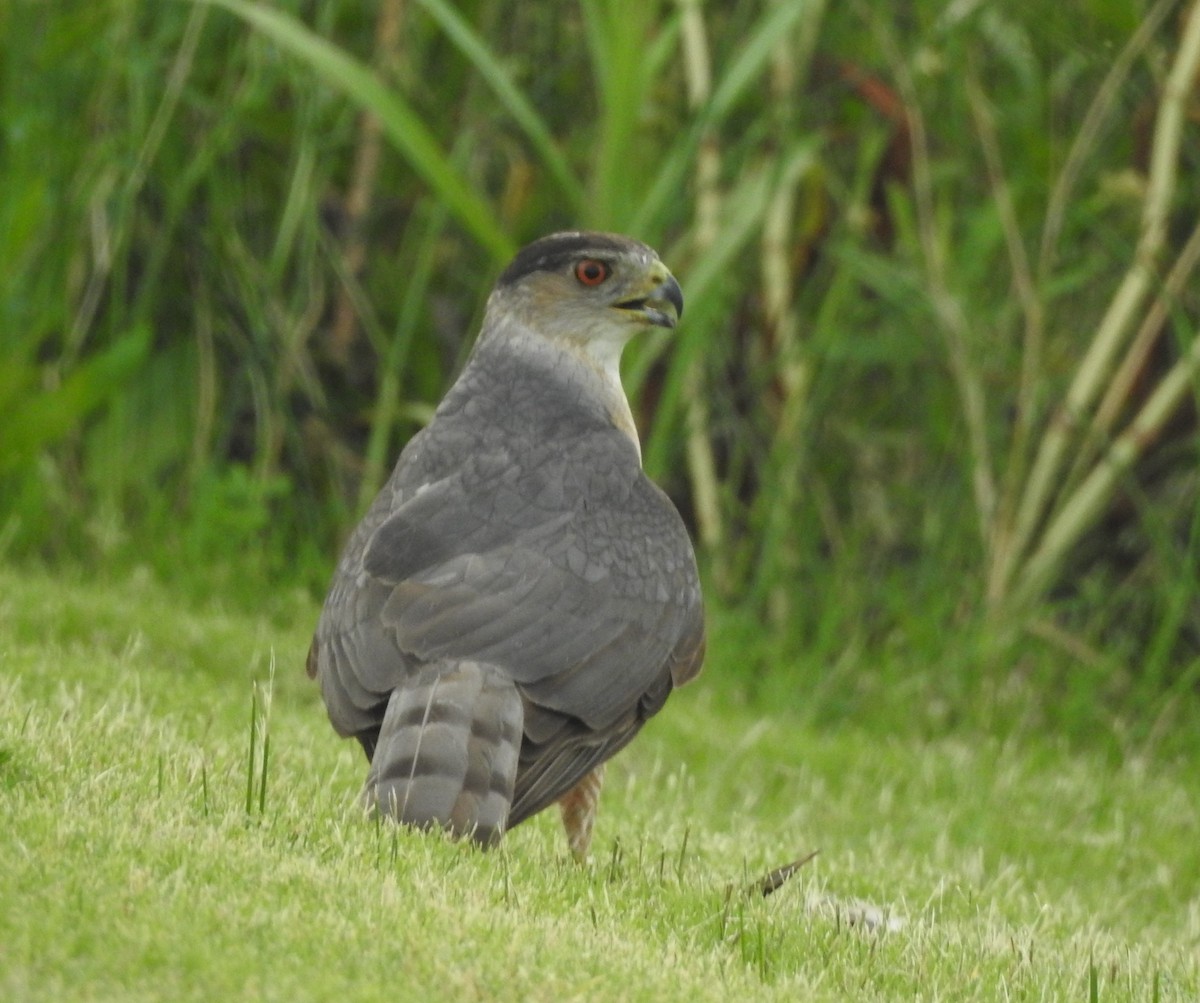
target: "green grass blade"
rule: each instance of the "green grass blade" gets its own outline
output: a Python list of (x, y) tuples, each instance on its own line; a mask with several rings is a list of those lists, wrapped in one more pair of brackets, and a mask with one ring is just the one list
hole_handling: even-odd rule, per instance
[(258, 712), (257, 703), (257, 682), (252, 685), (250, 709), (249, 729), (246, 772), (245, 812), (247, 818), (252, 816), (254, 802), (255, 768), (257, 742)]
[(258, 810), (260, 817), (264, 817), (266, 808), (268, 777), (270, 758), (270, 732), (271, 716), (275, 679), (275, 659), (272, 653), (268, 682), (264, 692), (261, 731), (261, 761), (259, 765), (259, 773)]
[[(662, 475), (667, 467), (667, 458), (677, 439), (678, 419), (683, 409), (684, 384), (689, 367), (698, 361), (712, 327), (711, 320), (706, 321), (709, 297), (720, 291), (717, 284), (762, 224), (763, 215), (773, 189), (771, 172), (759, 171), (746, 175), (728, 202), (729, 212), (720, 237), (706, 254), (687, 272), (686, 285), (696, 323), (686, 329), (674, 350), (674, 357), (663, 386), (658, 408), (658, 419), (646, 443), (644, 465), (651, 476)], [(639, 356), (626, 384), (633, 388), (641, 387), (653, 358), (648, 350)]]
[[(60, 440), (75, 430), (85, 417), (116, 396), (120, 389), (142, 365), (148, 353), (150, 339), (149, 330), (142, 328), (127, 333), (109, 347), (88, 357), (69, 372), (57, 388), (43, 391), (27, 380), (25, 387), (13, 387), (4, 412), (0, 412), (0, 436), (5, 446), (0, 452), (0, 473), (6, 473), (19, 467), (45, 447)], [(24, 375), (30, 369), (21, 359), (13, 367)]]
[(646, 98), (647, 84), (646, 50), (648, 46), (651, 6), (608, 2), (584, 3), (582, 8), (600, 106), (600, 113), (592, 178), (593, 199), (588, 216), (590, 223), (601, 227), (633, 231), (630, 223), (635, 215), (634, 186), (629, 182), (639, 177), (637, 135), (641, 110)]
[(653, 232), (667, 207), (678, 198), (695, 152), (706, 129), (719, 124), (730, 112), (764, 71), (779, 40), (809, 8), (809, 2), (779, 4), (771, 13), (761, 19), (716, 82), (711, 99), (694, 119), (686, 133), (664, 157), (662, 166), (630, 221), (631, 232)]
[(772, 12), (760, 20), (754, 30), (746, 39), (715, 85), (707, 113), (709, 121), (722, 119), (755, 83), (767, 65), (775, 48), (803, 15), (808, 14), (812, 4), (806, 0), (800, 2), (778, 4)]
[[(1195, 705), (1179, 708), (1177, 748), (1121, 757), (1069, 743), (1028, 714), (1043, 705), (998, 706), (991, 696), (1011, 663), (994, 664), (979, 710), (937, 735), (905, 714), (943, 682), (939, 666), (924, 667), (917, 692), (888, 686), (882, 700), (846, 703), (835, 727), (807, 722), (795, 693), (814, 698), (829, 668), (818, 660), (751, 703), (718, 674), (673, 696), (660, 717), (612, 765), (593, 865), (578, 868), (565, 861), (561, 828), (552, 810), (512, 830), (494, 853), (367, 817), (355, 799), (367, 767), (354, 742), (340, 747), (311, 683), (289, 668), (275, 707), (270, 679), (255, 687), (258, 727), (287, 737), (270, 765), (277, 797), (269, 814), (244, 816), (245, 683), (264, 635), (297, 670), (318, 608), (300, 596), (284, 615), (189, 603), (147, 576), (80, 578), (0, 565), (0, 797), (6, 820), (0, 831), (0, 997), (11, 999), (206, 1001), (243, 998), (265, 984), (281, 999), (394, 1003), (396, 982), (378, 976), (406, 958), (404, 998), (441, 999), (450, 985), (502, 1003), (576, 996), (591, 1001), (905, 999), (1200, 999), (1195, 905), (1200, 866)], [(758, 877), (794, 851), (798, 831), (831, 850), (764, 900)], [(731, 633), (716, 620), (713, 667), (766, 653), (756, 618)], [(883, 680), (905, 668), (894, 651), (868, 667)], [(148, 804), (144, 782), (162, 775), (163, 797)]]
[(571, 170), (542, 118), (516, 86), (498, 59), (463, 17), (446, 0), (420, 0), (421, 4), (455, 45), (472, 64), (524, 133), (554, 179), (574, 214), (584, 210), (585, 198), (582, 184)]
[(263, 4), (240, 0), (192, 0), (221, 7), (238, 16), (306, 64), (325, 81), (377, 117), (394, 146), (437, 195), (444, 200), (458, 220), (489, 252), (497, 262), (507, 261), (514, 249), (513, 244), (488, 204), (455, 169), (441, 150), (436, 139), (413, 108), (398, 94), (388, 90), (370, 70), (287, 14)]
[(395, 424), (402, 412), (404, 403), (402, 379), (410, 351), (418, 336), (418, 326), (423, 316), (422, 305), (426, 302), (435, 274), (437, 246), (445, 230), (447, 212), (441, 203), (427, 204), (420, 205), (404, 238), (412, 247), (405, 257), (411, 264), (405, 280), (405, 291), (400, 315), (385, 352), (385, 363), (380, 370), (380, 389), (377, 395), (365, 454), (364, 469), (358, 500), (359, 509), (364, 511), (385, 480), (396, 458), (389, 453)]

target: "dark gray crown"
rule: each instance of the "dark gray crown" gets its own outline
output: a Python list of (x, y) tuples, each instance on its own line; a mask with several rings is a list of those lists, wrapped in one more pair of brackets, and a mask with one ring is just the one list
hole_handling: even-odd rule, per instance
[(581, 257), (612, 258), (637, 249), (653, 254), (649, 248), (629, 238), (613, 234), (588, 231), (568, 231), (551, 234), (536, 240), (519, 251), (497, 280), (497, 288), (510, 286), (528, 274), (539, 271), (557, 271)]

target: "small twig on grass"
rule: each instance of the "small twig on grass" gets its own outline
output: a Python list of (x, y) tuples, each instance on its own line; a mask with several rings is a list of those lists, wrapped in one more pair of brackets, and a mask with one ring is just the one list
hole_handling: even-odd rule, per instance
[(759, 881), (750, 887), (749, 892), (759, 892), (764, 897), (771, 895), (780, 888), (796, 873), (818, 855), (820, 851), (816, 849), (783, 866), (773, 869)]

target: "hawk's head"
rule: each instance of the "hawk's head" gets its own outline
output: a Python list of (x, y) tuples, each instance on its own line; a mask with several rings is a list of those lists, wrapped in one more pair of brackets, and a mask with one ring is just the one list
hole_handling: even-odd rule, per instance
[(628, 237), (598, 232), (570, 231), (545, 236), (522, 249), (502, 273), (489, 300), (483, 333), (486, 337), (491, 329), (523, 330), (588, 355), (606, 367), (614, 366), (626, 341), (635, 333), (652, 326), (674, 328), (683, 311), (683, 299), (680, 286), (652, 248)]

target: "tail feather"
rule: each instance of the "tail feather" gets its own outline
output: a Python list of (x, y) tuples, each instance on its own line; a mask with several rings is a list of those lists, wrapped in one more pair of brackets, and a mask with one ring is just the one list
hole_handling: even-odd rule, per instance
[(392, 692), (379, 735), (363, 795), (369, 804), (399, 822), (423, 828), (440, 827), (488, 846), (498, 842), (504, 831), (512, 799), (523, 729), (523, 704), (511, 678), (483, 662), (446, 662), (431, 664), (406, 685)]

